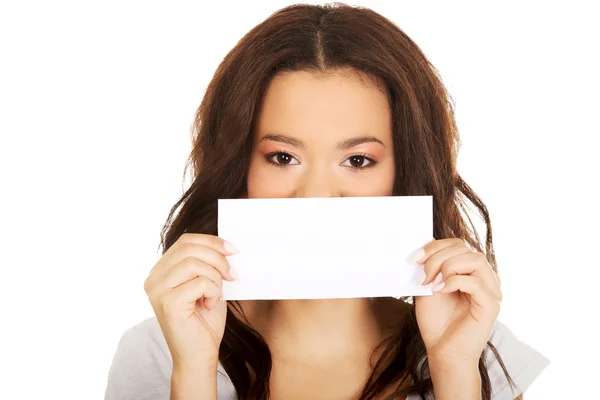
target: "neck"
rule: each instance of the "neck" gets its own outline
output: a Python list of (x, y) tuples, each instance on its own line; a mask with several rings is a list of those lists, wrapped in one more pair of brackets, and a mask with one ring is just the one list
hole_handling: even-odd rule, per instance
[(383, 337), (382, 329), (375, 313), (370, 299), (365, 298), (349, 299), (301, 300), (286, 300), (265, 302), (257, 306), (255, 315), (260, 315), (253, 324), (265, 338), (271, 350), (274, 360), (293, 362), (320, 363), (336, 362), (341, 359), (346, 362), (354, 360), (368, 360), (372, 352)]

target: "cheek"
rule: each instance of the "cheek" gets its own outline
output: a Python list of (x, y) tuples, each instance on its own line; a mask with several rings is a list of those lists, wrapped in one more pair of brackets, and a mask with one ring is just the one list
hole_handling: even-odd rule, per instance
[(383, 165), (379, 165), (376, 171), (364, 175), (360, 174), (356, 174), (355, 181), (350, 181), (346, 182), (345, 187), (342, 191), (344, 196), (355, 197), (386, 196), (390, 196), (393, 194), (393, 190), (395, 174), (395, 167), (392, 161)]
[(291, 176), (270, 165), (266, 164), (262, 159), (255, 157), (251, 160), (248, 172), (247, 187), (247, 194), (248, 198), (277, 198), (286, 197), (293, 191), (294, 181)]

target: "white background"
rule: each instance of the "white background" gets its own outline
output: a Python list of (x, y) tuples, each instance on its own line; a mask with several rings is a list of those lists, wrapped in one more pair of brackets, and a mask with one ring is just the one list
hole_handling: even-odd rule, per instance
[[(212, 74), (223, 57), (248, 30), (290, 1), (255, 2), (40, 2), (3, 2), (0, 8), (0, 61), (1, 284), (0, 399), (101, 399), (117, 341), (126, 329), (153, 314), (143, 290), (143, 280), (158, 258), (159, 232), (168, 212), (183, 191), (183, 167), (190, 148), (190, 124)], [(597, 331), (592, 328), (598, 318), (596, 293), (599, 287), (597, 229), (599, 107), (598, 16), (591, 2), (501, 2), (493, 6), (475, 2), (351, 2), (370, 7), (394, 21), (417, 42), (441, 73), (454, 98), (463, 143), (458, 170), (486, 203), (491, 215), (505, 298), (500, 318), (521, 338), (553, 361), (527, 393), (525, 399), (591, 398), (598, 369)]]

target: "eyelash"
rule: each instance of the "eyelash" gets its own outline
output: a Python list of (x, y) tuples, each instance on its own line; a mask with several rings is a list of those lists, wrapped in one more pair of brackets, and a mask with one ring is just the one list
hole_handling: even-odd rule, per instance
[(293, 158), (290, 154), (282, 151), (277, 151), (266, 154), (265, 157), (266, 161), (270, 164), (276, 167), (284, 169), (285, 168), (289, 166), (286, 164), (282, 164), (272, 161), (272, 158), (277, 155), (282, 154), (288, 155)]
[[(348, 156), (344, 161), (344, 162), (349, 159), (353, 157), (361, 157), (369, 161), (369, 165), (361, 167), (349, 166), (348, 168), (358, 171), (367, 169), (373, 167), (377, 164), (377, 161), (363, 153), (358, 153)], [(286, 151), (276, 151), (265, 155), (265, 158), (268, 163), (282, 169), (287, 168), (290, 164), (282, 164), (272, 161), (272, 157), (282, 154), (287, 155), (293, 158), (296, 158)]]

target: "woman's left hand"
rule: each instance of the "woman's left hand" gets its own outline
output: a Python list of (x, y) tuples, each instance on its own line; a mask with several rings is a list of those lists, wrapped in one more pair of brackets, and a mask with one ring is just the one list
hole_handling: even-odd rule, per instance
[(418, 296), (415, 300), (416, 316), (419, 328), (427, 350), (430, 367), (432, 363), (442, 363), (447, 367), (477, 364), (489, 338), (495, 321), (499, 313), (502, 296), (498, 275), (493, 271), (484, 254), (470, 250), (462, 239), (452, 239), (433, 240), (423, 248), (423, 257), (415, 261), (423, 265), (426, 276), (423, 285), (434, 282), (434, 294), (430, 296)]

